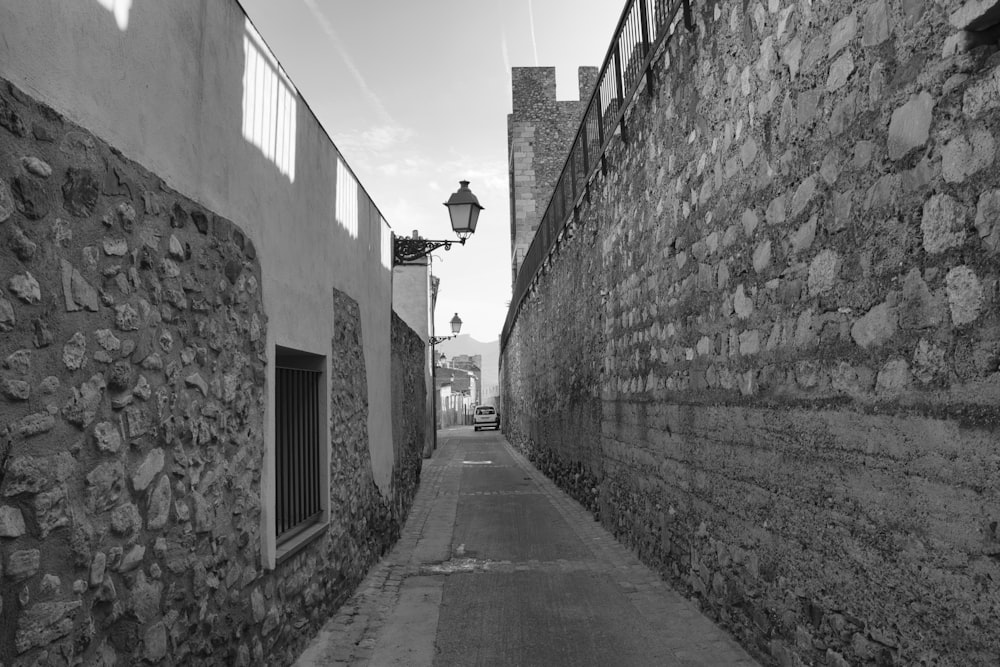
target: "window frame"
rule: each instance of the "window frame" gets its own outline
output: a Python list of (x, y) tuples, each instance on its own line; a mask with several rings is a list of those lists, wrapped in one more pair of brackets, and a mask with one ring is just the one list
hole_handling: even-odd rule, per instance
[[(274, 551), (274, 559), (266, 559), (265, 566), (271, 565), (271, 569), (291, 557), (314, 539), (327, 531), (330, 517), (329, 426), (329, 382), (328, 359), (325, 355), (315, 354), (292, 348), (276, 345), (274, 355), (274, 389), (270, 397), (270, 407), (274, 415), (271, 447), (272, 465), (272, 486), (268, 508), (271, 519), (269, 529)], [(317, 464), (320, 468), (318, 477), (320, 512), (306, 521), (291, 528), (279, 537), (278, 532), (279, 516), (278, 477), (279, 440), (278, 427), (278, 374), (280, 369), (302, 370), (318, 373), (317, 403), (314, 415), (318, 436), (316, 446), (318, 450)]]

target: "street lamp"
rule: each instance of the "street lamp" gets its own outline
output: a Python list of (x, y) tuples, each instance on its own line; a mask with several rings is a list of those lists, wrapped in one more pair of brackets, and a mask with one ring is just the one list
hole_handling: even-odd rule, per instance
[[(444, 205), (448, 207), (451, 224), (460, 244), (464, 245), (466, 241), (475, 231), (480, 211), (485, 209), (468, 187), (469, 181), (461, 180), (459, 189), (451, 195)], [(399, 237), (393, 235), (393, 266), (410, 264), (441, 247), (449, 251), (454, 240), (431, 240), (419, 238)]]
[[(436, 352), (435, 345), (446, 340), (453, 338), (459, 334), (463, 323), (457, 312), (449, 322), (453, 336), (431, 336), (428, 341), (431, 348), (432, 369), (431, 367), (432, 383), (434, 390), (433, 403), (434, 433), (431, 451), (425, 449), (423, 453), (423, 458), (429, 458), (437, 447), (437, 427), (439, 407), (438, 402), (438, 398), (439, 392), (436, 381), (438, 360)], [(441, 354), (441, 361), (445, 358), (445, 354)]]
[(429, 342), (433, 346), (446, 340), (452, 339), (458, 335), (461, 329), (463, 323), (456, 312), (454, 316), (450, 321), (451, 330), (453, 335), (449, 336), (431, 337)]

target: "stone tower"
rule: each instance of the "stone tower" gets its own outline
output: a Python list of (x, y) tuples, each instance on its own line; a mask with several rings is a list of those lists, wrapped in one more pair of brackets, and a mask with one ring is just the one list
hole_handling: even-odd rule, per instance
[(511, 226), (511, 250), (512, 285), (515, 280), (523, 258), (530, 245), (568, 155), (571, 144), (597, 79), (597, 67), (582, 67), (578, 69), (579, 101), (556, 101), (555, 67), (513, 67), (512, 72), (512, 112), (508, 117), (508, 143)]

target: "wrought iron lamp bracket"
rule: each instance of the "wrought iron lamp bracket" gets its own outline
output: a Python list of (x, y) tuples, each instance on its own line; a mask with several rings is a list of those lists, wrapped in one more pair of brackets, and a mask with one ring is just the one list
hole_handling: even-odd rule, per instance
[(398, 236), (393, 239), (393, 266), (412, 264), (437, 249), (442, 247), (446, 250), (450, 250), (452, 244), (457, 243), (464, 245), (466, 239), (450, 240), (433, 240)]
[(456, 337), (456, 334), (451, 336), (435, 336), (430, 338), (428, 342), (432, 345), (436, 345)]

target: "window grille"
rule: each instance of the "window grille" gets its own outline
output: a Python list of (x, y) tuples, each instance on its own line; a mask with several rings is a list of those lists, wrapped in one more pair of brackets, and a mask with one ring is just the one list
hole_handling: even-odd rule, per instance
[(276, 530), (278, 541), (290, 538), (322, 517), (321, 495), (320, 404), (322, 372), (277, 366), (276, 371), (275, 404), (276, 480)]

